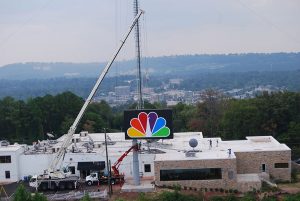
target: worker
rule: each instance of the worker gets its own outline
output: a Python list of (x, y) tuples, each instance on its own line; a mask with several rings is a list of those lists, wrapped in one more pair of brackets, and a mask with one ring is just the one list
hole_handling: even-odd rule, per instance
[(229, 147), (228, 151), (229, 157), (231, 157), (232, 151)]
[(212, 140), (211, 139), (207, 140), (209, 141), (209, 149), (213, 148), (212, 147)]

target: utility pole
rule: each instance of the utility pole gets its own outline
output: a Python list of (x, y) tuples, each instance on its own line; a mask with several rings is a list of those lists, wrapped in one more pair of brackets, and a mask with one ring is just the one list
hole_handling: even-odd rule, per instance
[[(140, 45), (140, 41), (139, 24), (139, 20), (138, 20), (135, 26), (135, 36), (136, 42), (135, 40), (136, 47), (137, 67), (137, 73), (138, 81), (137, 85), (138, 103), (138, 109), (143, 109), (142, 91), (141, 76), (141, 62), (140, 57), (141, 59)], [(135, 186), (140, 185), (139, 165), (138, 151), (137, 149), (133, 149), (133, 177)], [(138, 12), (139, 8), (138, 0), (134, 0), (134, 15), (136, 16)], [(135, 146), (137, 146), (137, 139), (133, 139), (132, 141), (132, 145)]]
[(111, 173), (110, 166), (109, 162), (111, 161), (108, 160), (108, 156), (107, 141), (107, 137), (106, 128), (104, 128), (105, 139), (105, 143), (106, 159), (106, 166), (108, 174), (108, 181), (109, 195), (111, 195)]

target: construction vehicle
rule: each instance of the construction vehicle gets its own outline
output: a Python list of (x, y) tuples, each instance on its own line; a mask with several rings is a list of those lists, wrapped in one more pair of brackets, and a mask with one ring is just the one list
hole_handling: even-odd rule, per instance
[[(112, 170), (112, 174), (110, 180), (113, 185), (117, 183), (123, 183), (124, 181), (124, 174), (120, 174), (119, 169), (119, 167), (124, 158), (134, 149), (139, 150), (139, 145), (133, 145), (135, 146), (131, 146), (127, 151), (123, 153), (113, 165), (111, 168)], [(109, 178), (103, 174), (102, 174), (98, 172), (94, 172), (86, 177), (86, 184), (90, 186), (95, 183), (99, 184), (108, 183)]]
[(63, 168), (67, 171), (63, 171), (62, 165), (63, 159), (68, 148), (71, 144), (71, 140), (79, 123), (92, 99), (108, 71), (115, 60), (118, 54), (124, 45), (125, 42), (138, 21), (139, 17), (145, 12), (141, 10), (136, 16), (133, 21), (128, 31), (125, 35), (123, 40), (121, 42), (115, 53), (111, 59), (107, 64), (100, 75), (95, 84), (93, 88), (81, 109), (72, 125), (65, 136), (64, 140), (59, 150), (54, 158), (51, 163), (49, 168), (43, 172), (44, 174), (37, 176), (38, 175), (33, 176), (29, 183), (29, 185), (37, 189), (41, 189), (40, 185), (42, 185), (43, 189), (44, 190), (53, 188), (51, 184), (56, 185), (56, 188), (62, 186), (63, 189), (63, 184), (67, 184), (71, 185), (75, 187), (79, 177), (75, 176), (71, 176), (70, 172), (67, 168)]

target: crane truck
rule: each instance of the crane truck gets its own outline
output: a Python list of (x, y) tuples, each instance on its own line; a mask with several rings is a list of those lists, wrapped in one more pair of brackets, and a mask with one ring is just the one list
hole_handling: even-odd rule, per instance
[(91, 101), (104, 78), (126, 41), (139, 19), (144, 12), (144, 11), (140, 10), (138, 14), (135, 17), (128, 31), (125, 35), (118, 48), (117, 48), (115, 53), (103, 70), (96, 82), (93, 88), (85, 102), (82, 107), (76, 118), (65, 137), (59, 150), (52, 161), (48, 169), (44, 171), (44, 174), (40, 175), (36, 175), (31, 178), (29, 185), (34, 188), (43, 190), (52, 189), (61, 189), (70, 188), (68, 189), (76, 188), (79, 177), (77, 176), (71, 176), (69, 171), (65, 167), (62, 171), (62, 162), (68, 147), (70, 146), (73, 135), (74, 134), (79, 122), (84, 114), (88, 106)]
[[(119, 169), (119, 167), (124, 158), (134, 149), (139, 150), (139, 145), (137, 144), (132, 146), (125, 152), (124, 152), (112, 166), (111, 168), (113, 173), (110, 178), (111, 184), (121, 183), (124, 182), (124, 174), (120, 174)], [(91, 186), (94, 183), (100, 183), (100, 184), (104, 183), (108, 183), (108, 176), (103, 176), (105, 175), (98, 173), (100, 172), (94, 172), (86, 177), (86, 181), (87, 185)]]

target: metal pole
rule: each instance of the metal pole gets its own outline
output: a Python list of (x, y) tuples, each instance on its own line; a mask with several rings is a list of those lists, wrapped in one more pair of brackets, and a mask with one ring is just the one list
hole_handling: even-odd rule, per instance
[(108, 174), (108, 181), (109, 195), (111, 195), (110, 186), (110, 172), (111, 174), (110, 169), (110, 167), (108, 161), (108, 156), (107, 141), (107, 137), (106, 128), (104, 128), (105, 139), (105, 143), (106, 157), (106, 166)]
[[(111, 171), (111, 162), (109, 159), (109, 170), (110, 174), (109, 172), (110, 178), (110, 183), (109, 181), (110, 186), (109, 184), (111, 196), (113, 194), (113, 190), (111, 180), (111, 174), (112, 176)], [(115, 177), (115, 179), (116, 179), (116, 178)], [(115, 181), (116, 183), (116, 180)]]
[[(138, 109), (142, 109), (143, 107), (142, 94), (141, 75), (141, 71), (140, 52), (140, 43), (139, 24), (139, 20), (136, 21), (135, 28), (136, 46), (137, 66), (138, 83), (137, 83), (138, 103)], [(133, 149), (133, 176), (135, 186), (140, 185), (139, 166), (138, 150), (137, 149)], [(135, 16), (138, 12), (139, 7), (138, 2), (138, 0), (134, 0), (134, 14)], [(135, 146), (137, 146), (137, 139), (133, 139), (132, 141), (132, 145)]]

